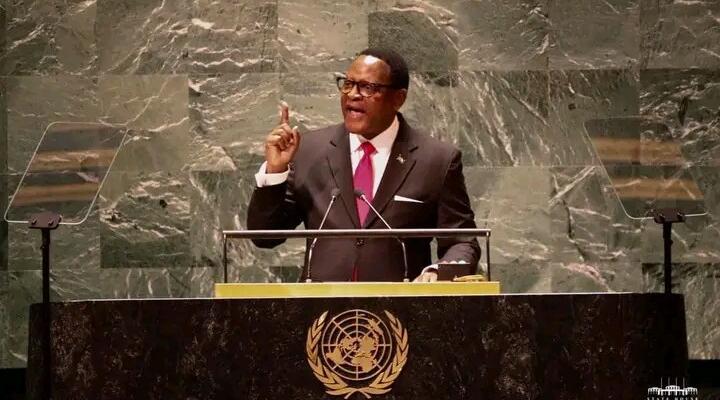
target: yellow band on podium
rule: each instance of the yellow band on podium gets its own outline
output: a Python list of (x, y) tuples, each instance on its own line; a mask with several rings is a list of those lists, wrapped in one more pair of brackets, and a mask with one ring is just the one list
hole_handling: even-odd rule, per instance
[(500, 282), (444, 282), (422, 283), (372, 282), (343, 282), (341, 283), (232, 283), (215, 285), (215, 298), (302, 298), (325, 297), (386, 297), (409, 296), (462, 296), (495, 295), (500, 294)]

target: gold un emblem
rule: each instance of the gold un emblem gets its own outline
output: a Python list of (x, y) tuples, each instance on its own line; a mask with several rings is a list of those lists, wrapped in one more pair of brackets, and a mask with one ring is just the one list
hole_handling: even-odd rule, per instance
[(309, 364), (316, 378), (325, 385), (327, 394), (348, 398), (355, 393), (360, 393), (367, 398), (388, 392), (402, 370), (407, 360), (408, 348), (408, 335), (398, 319), (388, 311), (384, 311), (388, 324), (375, 314), (364, 310), (355, 309), (343, 312), (327, 321), (327, 310), (314, 321), (307, 334), (306, 348)]

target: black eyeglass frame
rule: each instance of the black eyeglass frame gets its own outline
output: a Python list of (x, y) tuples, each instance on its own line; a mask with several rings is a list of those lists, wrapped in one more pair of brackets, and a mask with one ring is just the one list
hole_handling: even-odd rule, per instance
[[(337, 75), (335, 78), (337, 86), (340, 92), (344, 94), (348, 94), (352, 91), (353, 87), (357, 87), (360, 95), (365, 98), (370, 97), (379, 92), (381, 88), (399, 89), (396, 85), (390, 84), (384, 84), (368, 82), (356, 81), (348, 79), (345, 75)], [(352, 84), (347, 91), (344, 90), (345, 82), (352, 83)], [(367, 89), (369, 89), (372, 91), (368, 94)]]

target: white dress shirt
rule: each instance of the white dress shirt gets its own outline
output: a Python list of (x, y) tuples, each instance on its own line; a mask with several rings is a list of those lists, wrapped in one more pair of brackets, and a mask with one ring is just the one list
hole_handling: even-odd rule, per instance
[[(381, 180), (389, 160), (392, 147), (397, 135), (399, 128), (399, 121), (396, 116), (392, 123), (387, 129), (370, 140), (370, 143), (375, 147), (376, 151), (372, 156), (373, 174), (373, 198), (377, 192)], [(290, 171), (279, 173), (266, 173), (266, 162), (264, 162), (255, 176), (256, 182), (258, 187), (270, 186), (282, 183), (286, 181)], [(364, 153), (360, 146), (364, 142), (368, 140), (358, 134), (351, 133), (349, 137), (351, 164), (354, 173)]]

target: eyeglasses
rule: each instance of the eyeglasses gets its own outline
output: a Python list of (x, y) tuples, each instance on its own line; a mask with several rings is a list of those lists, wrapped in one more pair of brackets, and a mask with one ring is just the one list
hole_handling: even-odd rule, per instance
[(336, 81), (338, 89), (344, 94), (348, 94), (352, 91), (353, 87), (357, 86), (359, 94), (364, 97), (370, 97), (377, 93), (381, 91), (382, 88), (393, 88), (394, 86), (390, 84), (384, 84), (365, 82), (359, 82), (351, 80), (344, 76), (336, 76)]

